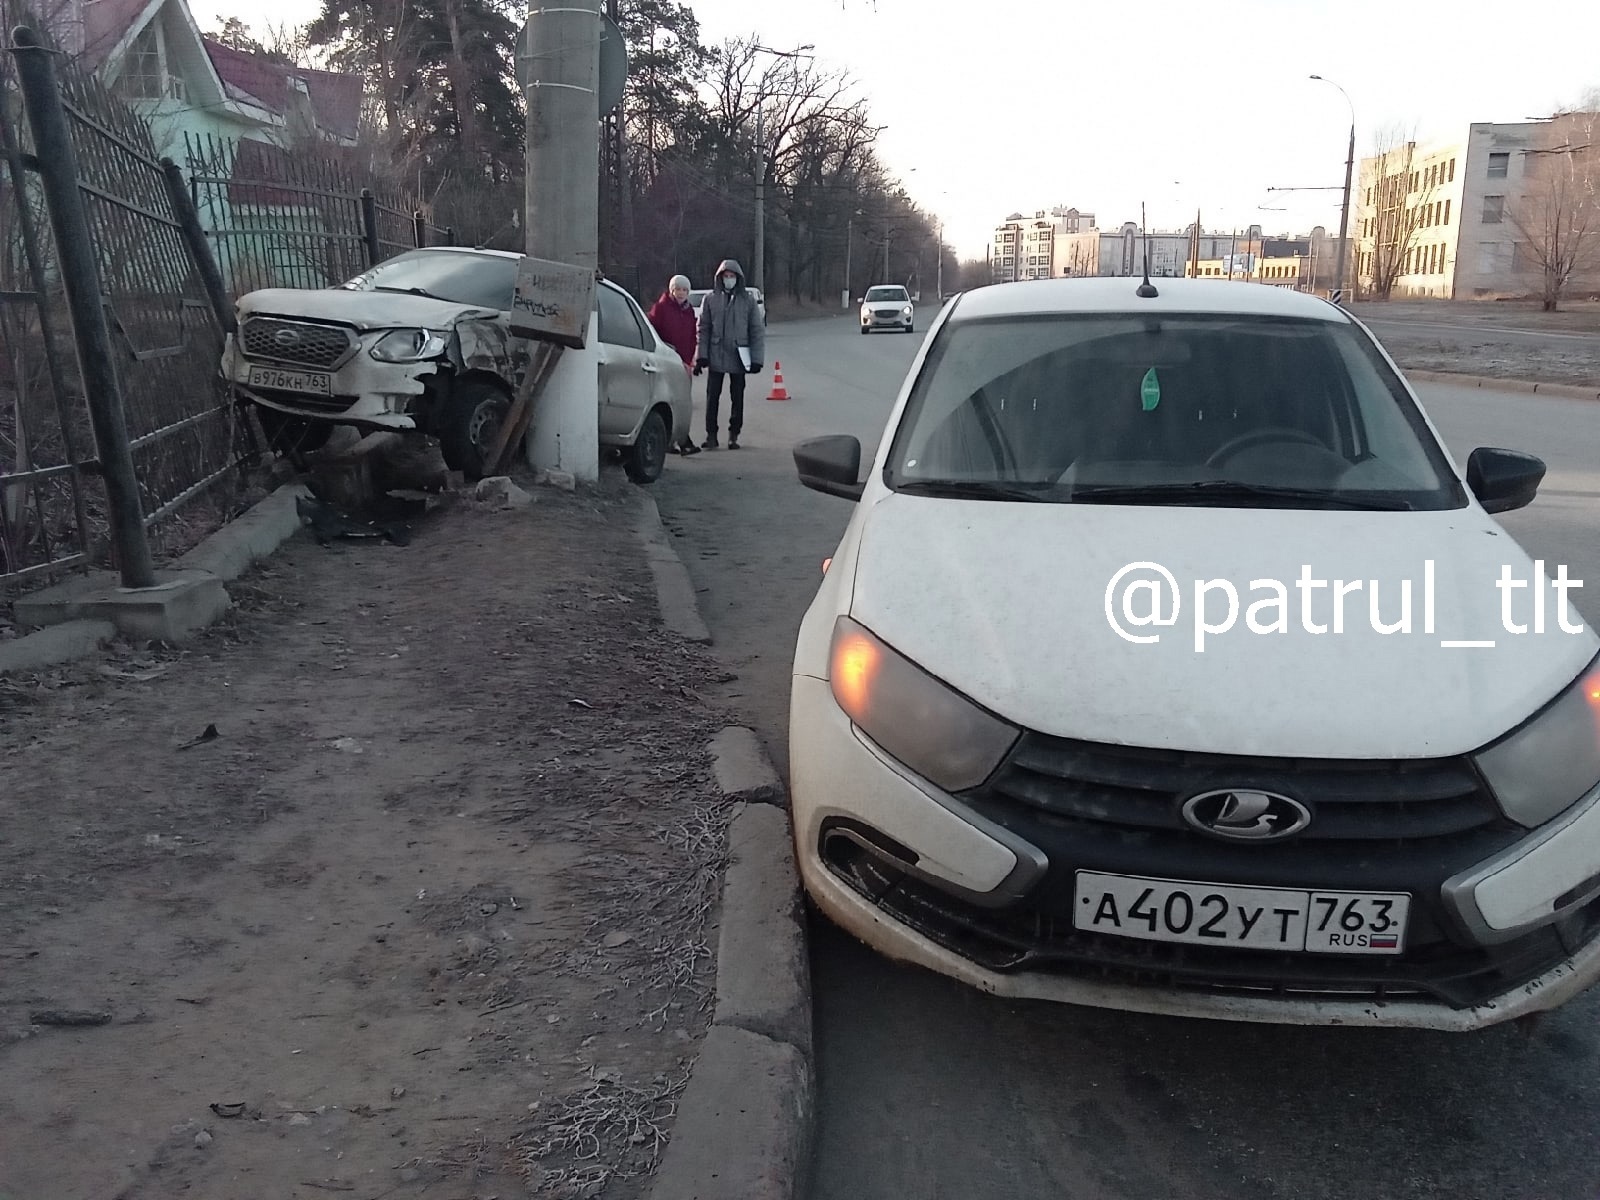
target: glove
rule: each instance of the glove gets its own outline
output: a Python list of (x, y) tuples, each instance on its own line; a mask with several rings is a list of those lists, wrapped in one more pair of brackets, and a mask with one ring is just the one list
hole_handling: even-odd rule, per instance
[(763, 364), (759, 363), (752, 363), (749, 370), (749, 374), (760, 374), (763, 368)]
[(697, 378), (703, 374), (703, 369), (698, 365), (693, 369), (692, 376)]
[(698, 372), (709, 367), (709, 359), (705, 357), (701, 357), (696, 360), (696, 368)]

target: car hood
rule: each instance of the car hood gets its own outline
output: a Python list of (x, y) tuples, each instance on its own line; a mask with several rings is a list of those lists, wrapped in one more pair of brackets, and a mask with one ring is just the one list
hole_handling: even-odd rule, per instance
[[(1600, 646), (1594, 632), (1562, 633), (1555, 594), (1548, 597), (1544, 634), (1511, 635), (1502, 624), (1499, 578), (1503, 564), (1519, 579), (1533, 579), (1533, 565), (1508, 534), (1477, 508), (1422, 513), (1264, 510), (976, 502), (889, 494), (865, 516), (850, 614), (921, 667), (1005, 719), (1049, 735), (1137, 746), (1262, 756), (1421, 758), (1473, 751), (1521, 722), (1579, 674)], [(1123, 620), (1120, 596), (1112, 606), (1127, 633), (1160, 640), (1136, 645), (1114, 631), (1105, 610), (1109, 583), (1123, 567), (1144, 561), (1166, 567), (1183, 592), (1176, 625), (1138, 627)], [(1234, 628), (1196, 640), (1196, 580), (1230, 580), (1240, 598)], [(1331, 586), (1312, 591), (1311, 621), (1328, 631), (1310, 634), (1302, 625), (1302, 565), (1314, 579), (1368, 582), (1345, 597), (1343, 633), (1333, 629)], [(1254, 604), (1274, 594), (1251, 585), (1270, 578), (1286, 587), (1288, 632), (1255, 633), (1246, 625)], [(1385, 625), (1401, 620), (1402, 580), (1412, 580), (1411, 632), (1377, 633), (1369, 615), (1374, 579)], [(1206, 620), (1225, 624), (1229, 601), (1220, 587), (1205, 597)], [(1526, 587), (1517, 592), (1512, 618), (1531, 627), (1532, 600)], [(1494, 640), (1493, 649), (1441, 647), (1445, 640)], [(1133, 602), (1135, 616), (1151, 609), (1148, 590)], [(1279, 612), (1254, 609), (1259, 623), (1270, 624)]]
[(267, 315), (341, 322), (362, 329), (413, 327), (444, 329), (465, 318), (493, 319), (505, 316), (495, 309), (403, 293), (324, 289), (263, 289), (244, 295), (238, 302), (240, 316)]

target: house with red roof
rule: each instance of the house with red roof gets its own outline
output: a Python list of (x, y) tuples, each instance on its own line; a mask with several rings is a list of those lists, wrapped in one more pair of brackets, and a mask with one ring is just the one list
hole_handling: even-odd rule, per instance
[(260, 55), (234, 50), (202, 35), (185, 0), (57, 0), (50, 22), (59, 45), (96, 73), (111, 90), (149, 121), (159, 152), (181, 157), (186, 137), (262, 142), (286, 147), (312, 140), (352, 146), (358, 133), (364, 83), (359, 76), (282, 65)]
[(56, 44), (148, 123), (157, 153), (183, 165), (195, 183), (195, 201), (226, 281), (235, 293), (262, 285), (303, 286), (346, 268), (329, 260), (323, 247), (343, 232), (338, 202), (295, 186), (303, 171), (304, 147), (315, 143), (321, 160), (357, 143), (365, 82), (358, 76), (285, 65), (262, 55), (236, 50), (202, 34), (185, 0), (50, 0), (49, 31)]

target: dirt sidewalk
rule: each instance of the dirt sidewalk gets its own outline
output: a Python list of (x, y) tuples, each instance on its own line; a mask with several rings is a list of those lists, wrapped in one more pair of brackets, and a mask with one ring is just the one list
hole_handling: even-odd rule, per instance
[(713, 920), (728, 813), (704, 750), (723, 717), (702, 695), (723, 679), (710, 651), (664, 632), (633, 526), (637, 492), (612, 474), (596, 497), (540, 489), (531, 510), (492, 511), (458, 498), (418, 526), (409, 546), (345, 540), (323, 549), (303, 533), (232, 591), (243, 603), (227, 621), (181, 651), (137, 646), (28, 680), (0, 679), (0, 1191), (5, 1200), (382, 1198), (643, 1195), (709, 1019), (715, 976)]

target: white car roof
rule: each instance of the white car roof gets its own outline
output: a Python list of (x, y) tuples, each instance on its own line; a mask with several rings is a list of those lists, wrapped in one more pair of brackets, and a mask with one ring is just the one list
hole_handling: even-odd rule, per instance
[(1151, 278), (1158, 296), (1145, 299), (1135, 295), (1143, 280), (1140, 276), (1036, 280), (990, 285), (962, 293), (954, 311), (948, 316), (951, 321), (1001, 316), (1095, 312), (1176, 312), (1298, 317), (1339, 322), (1351, 319), (1342, 310), (1318, 296), (1268, 284), (1203, 279)]

